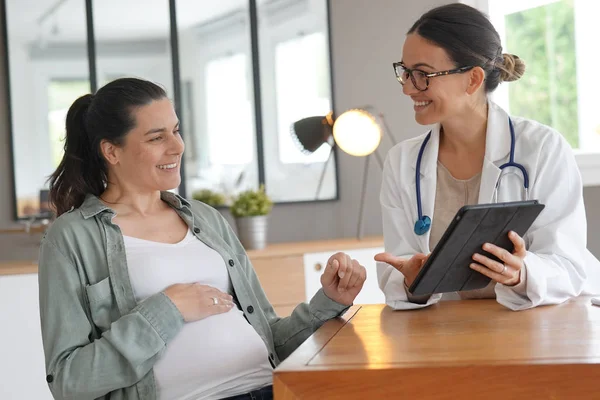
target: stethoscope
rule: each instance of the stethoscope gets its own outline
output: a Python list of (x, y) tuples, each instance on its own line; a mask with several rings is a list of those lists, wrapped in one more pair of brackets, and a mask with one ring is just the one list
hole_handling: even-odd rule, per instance
[[(414, 229), (415, 234), (419, 235), (423, 235), (428, 232), (431, 226), (431, 217), (422, 214), (422, 206), (420, 186), (420, 168), (423, 154), (429, 140), (432, 132), (430, 131), (422, 143), (418, 156), (416, 164), (416, 194), (418, 214), (418, 220), (415, 222)], [(524, 166), (514, 161), (515, 143), (515, 136), (513, 124), (511, 119), (509, 116), (509, 123), (511, 139), (510, 154), (509, 161), (498, 168), (502, 171), (504, 168), (513, 167), (518, 168), (521, 172), (523, 177), (524, 195), (525, 200), (529, 200), (529, 179), (528, 174)], [(494, 190), (494, 202), (497, 202), (497, 195), (502, 175), (501, 173)]]

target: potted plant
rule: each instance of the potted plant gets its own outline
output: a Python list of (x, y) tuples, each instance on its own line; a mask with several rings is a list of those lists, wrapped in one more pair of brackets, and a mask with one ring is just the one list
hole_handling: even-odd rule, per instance
[(242, 192), (234, 199), (230, 209), (232, 215), (235, 219), (239, 239), (246, 249), (261, 249), (266, 247), (267, 218), (272, 208), (272, 201), (265, 192), (264, 186), (262, 184), (258, 190), (247, 190)]
[(195, 191), (192, 195), (193, 199), (200, 201), (204, 203), (213, 207), (217, 207), (225, 205), (226, 201), (225, 196), (222, 194), (209, 189), (200, 189), (202, 190)]

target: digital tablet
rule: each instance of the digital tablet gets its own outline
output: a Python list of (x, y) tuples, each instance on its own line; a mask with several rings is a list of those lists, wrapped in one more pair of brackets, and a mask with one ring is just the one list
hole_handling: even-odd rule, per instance
[(543, 209), (544, 205), (535, 200), (514, 202), (472, 205), (462, 207), (457, 213), (437, 245), (432, 252), (408, 290), (414, 295), (422, 295), (480, 289), (486, 287), (490, 281), (488, 277), (468, 267), (473, 262), (472, 255), (478, 253), (498, 261), (499, 259), (483, 250), (482, 246), (486, 243), (491, 243), (512, 252), (514, 247), (508, 236), (509, 231), (513, 231), (523, 237), (532, 224)]

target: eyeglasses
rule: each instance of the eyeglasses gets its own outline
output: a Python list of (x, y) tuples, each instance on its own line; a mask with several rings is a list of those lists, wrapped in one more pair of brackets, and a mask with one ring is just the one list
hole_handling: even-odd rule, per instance
[(424, 91), (428, 89), (430, 78), (466, 72), (475, 67), (473, 66), (467, 66), (445, 71), (428, 73), (418, 69), (409, 69), (401, 62), (394, 62), (393, 65), (397, 79), (401, 85), (407, 84), (409, 77), (415, 88), (420, 91)]

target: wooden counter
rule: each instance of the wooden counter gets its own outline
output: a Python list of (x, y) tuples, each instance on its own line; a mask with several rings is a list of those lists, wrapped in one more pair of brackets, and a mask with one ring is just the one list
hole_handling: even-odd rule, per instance
[[(295, 242), (272, 244), (261, 250), (249, 250), (247, 253), (254, 265), (258, 260), (269, 259), (279, 259), (283, 257), (303, 256), (306, 253), (311, 253), (327, 251), (343, 251), (355, 249), (383, 246), (383, 237), (367, 237), (360, 240), (353, 238), (336, 239), (317, 241)], [(0, 254), (0, 275), (7, 275), (37, 273), (37, 261), (33, 260), (23, 261), (3, 261)], [(10, 230), (10, 232), (18, 232), (15, 230)]]
[(38, 263), (35, 261), (0, 261), (0, 276), (5, 275), (33, 274), (37, 274), (38, 270)]
[(343, 318), (327, 322), (274, 371), (275, 399), (280, 400), (325, 398), (330, 399), (528, 399), (600, 399), (600, 307), (592, 305), (589, 298), (578, 298), (561, 305), (541, 307), (526, 311), (512, 312), (492, 300), (447, 301), (422, 310), (394, 311), (383, 305), (354, 306)]

